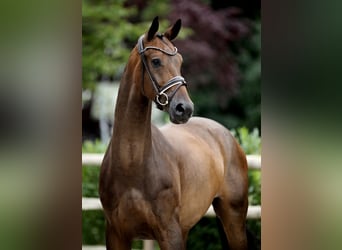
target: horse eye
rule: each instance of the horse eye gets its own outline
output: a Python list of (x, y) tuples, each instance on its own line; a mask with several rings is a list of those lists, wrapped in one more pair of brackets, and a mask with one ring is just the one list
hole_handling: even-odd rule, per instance
[(151, 60), (153, 67), (157, 67), (161, 66), (161, 62), (160, 59), (156, 58), (154, 59), (152, 59), (152, 62)]

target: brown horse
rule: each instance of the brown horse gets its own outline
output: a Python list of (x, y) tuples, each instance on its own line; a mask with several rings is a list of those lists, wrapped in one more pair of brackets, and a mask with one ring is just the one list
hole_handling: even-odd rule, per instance
[[(211, 204), (223, 225), (231, 249), (247, 249), (247, 241), (245, 231), (245, 223), (248, 204), (247, 193), (248, 185), (246, 157), (234, 138), (226, 128), (211, 120), (203, 118), (191, 118), (193, 111), (193, 104), (188, 95), (185, 80), (180, 75), (182, 57), (171, 42), (178, 34), (181, 24), (180, 19), (163, 34), (157, 33), (159, 25), (157, 16), (147, 33), (140, 37), (136, 46), (131, 53), (121, 81), (115, 112), (115, 121), (112, 138), (107, 150), (101, 167), (99, 193), (106, 219), (106, 249), (117, 250), (130, 250), (133, 238), (156, 239), (162, 250), (178, 250), (185, 249), (188, 232), (204, 215)], [(151, 108), (153, 100), (159, 108), (169, 113), (170, 119), (173, 123), (159, 129), (151, 124)]]

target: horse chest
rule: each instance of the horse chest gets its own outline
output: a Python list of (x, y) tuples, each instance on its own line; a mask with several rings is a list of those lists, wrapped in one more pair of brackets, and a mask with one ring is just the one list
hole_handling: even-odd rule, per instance
[(115, 210), (115, 215), (118, 222), (129, 225), (132, 225), (140, 223), (140, 221), (144, 221), (147, 218), (151, 216), (151, 206), (144, 197), (143, 193), (139, 190), (135, 188), (130, 188), (122, 194), (118, 201), (117, 206)]
[(130, 233), (137, 237), (147, 237), (153, 235), (153, 231), (161, 221), (168, 218), (173, 215), (176, 209), (175, 198), (175, 193), (170, 189), (159, 190), (157, 193), (151, 196), (136, 188), (130, 188), (123, 193), (118, 200), (117, 206), (112, 213), (112, 220), (123, 232)]
[(171, 168), (164, 165), (167, 160), (150, 156), (141, 163), (136, 162), (127, 165), (127, 162), (123, 163), (120, 158), (112, 162), (111, 174), (106, 175), (107, 188), (103, 190), (111, 190), (111, 192), (105, 192), (102, 199), (104, 208), (108, 211), (107, 216), (113, 226), (118, 230), (125, 234), (130, 234), (134, 237), (153, 237), (154, 230), (162, 224), (166, 227), (170, 218), (179, 213), (180, 193), (179, 176), (175, 170), (177, 168)]

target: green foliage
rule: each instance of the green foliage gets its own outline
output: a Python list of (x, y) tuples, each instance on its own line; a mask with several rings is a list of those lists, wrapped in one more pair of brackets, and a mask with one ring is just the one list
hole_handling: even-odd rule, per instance
[[(254, 128), (251, 133), (246, 127), (242, 127), (235, 130), (231, 130), (231, 132), (238, 141), (241, 146), (246, 154), (254, 154), (261, 155), (261, 139), (258, 128)], [(261, 204), (261, 188), (260, 184), (261, 178), (261, 171), (257, 170), (249, 170), (248, 174), (249, 180), (249, 205), (257, 205)]]
[[(151, 21), (155, 16), (157, 12), (159, 16), (166, 16), (169, 5), (168, 1), (151, 1), (140, 13), (136, 5), (127, 5), (126, 1), (122, 0), (82, 0), (82, 68), (83, 88), (87, 88), (94, 89), (96, 83), (99, 79), (108, 78), (119, 79), (128, 60), (129, 55), (135, 44), (139, 36), (146, 31), (149, 27)], [(170, 24), (165, 18), (159, 22), (162, 29)]]
[(147, 7), (143, 10), (142, 15), (142, 19), (145, 20), (150, 20), (150, 21), (156, 16), (156, 12), (159, 17), (165, 17), (167, 16), (170, 9), (170, 1), (168, 0), (149, 0), (147, 4)]
[(83, 0), (82, 9), (82, 66), (83, 88), (93, 88), (95, 83), (99, 78), (106, 77), (118, 77), (122, 72), (129, 55), (132, 48), (128, 46), (134, 42), (142, 31), (146, 29), (143, 23), (137, 23), (127, 22), (127, 18), (134, 17), (137, 13), (137, 7), (124, 7), (124, 1), (112, 0), (106, 1), (102, 0), (98, 1)]
[(85, 245), (105, 245), (105, 224), (104, 215), (102, 211), (99, 211), (91, 210), (89, 211), (82, 211), (82, 243)]
[(102, 141), (98, 139), (94, 141), (88, 140), (84, 141), (82, 147), (82, 152), (85, 153), (104, 153), (106, 151), (107, 145), (102, 142)]
[(258, 128), (254, 128), (252, 132), (250, 133), (247, 127), (241, 127), (236, 130), (232, 128), (231, 132), (238, 141), (241, 146), (246, 154), (256, 154), (260, 155), (261, 153), (261, 139), (259, 134), (259, 130)]
[[(83, 166), (82, 171), (82, 196), (85, 197), (98, 197), (98, 191), (99, 171), (99, 167), (97, 166)], [(104, 153), (107, 147), (107, 145), (98, 140), (92, 141), (88, 140), (83, 142), (82, 149), (82, 153)]]
[[(259, 134), (259, 130), (256, 128), (254, 128), (251, 133), (246, 127), (242, 127), (235, 130), (231, 130), (231, 132), (238, 141), (241, 146), (246, 154), (255, 154), (260, 155), (261, 151), (261, 139)], [(248, 174), (249, 180), (249, 205), (257, 205), (261, 204), (261, 189), (260, 185), (261, 177), (261, 171), (257, 170), (249, 170)]]
[(255, 170), (251, 170), (248, 172), (249, 184), (249, 204), (252, 205), (260, 205), (261, 203), (261, 171)]
[[(85, 197), (98, 197), (98, 191), (99, 171), (99, 167), (97, 166), (83, 166), (82, 171), (82, 196)], [(99, 140), (94, 140), (96, 141), (85, 141), (82, 146), (82, 153), (104, 153), (107, 147), (107, 145), (106, 145)]]
[(99, 197), (98, 191), (99, 173), (99, 167), (97, 166), (83, 166), (82, 171), (82, 196), (85, 197)]

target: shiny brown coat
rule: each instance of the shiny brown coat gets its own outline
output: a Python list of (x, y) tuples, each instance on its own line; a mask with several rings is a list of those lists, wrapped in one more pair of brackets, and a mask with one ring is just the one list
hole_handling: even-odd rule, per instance
[[(120, 84), (115, 114), (113, 134), (101, 167), (99, 192), (106, 219), (106, 240), (107, 250), (130, 250), (133, 238), (144, 238), (157, 240), (162, 250), (181, 250), (186, 248), (186, 240), (188, 232), (203, 216), (212, 203), (224, 227), (230, 247), (234, 249), (247, 249), (247, 241), (245, 231), (245, 221), (248, 204), (248, 184), (246, 159), (242, 150), (228, 130), (214, 121), (197, 117), (190, 118), (193, 107), (185, 86), (180, 87), (169, 104), (163, 109), (170, 114), (170, 120), (177, 124), (169, 124), (159, 129), (151, 124), (151, 108), (155, 93), (145, 72), (142, 79), (143, 67), (135, 47), (131, 54)], [(163, 68), (150, 67), (151, 72), (161, 84), (179, 73), (182, 59), (179, 54), (173, 57), (166, 55), (159, 51), (147, 51), (145, 56), (149, 63), (155, 57), (161, 60)], [(162, 38), (154, 36), (158, 28), (156, 18), (146, 34), (145, 44), (167, 49), (173, 46), (170, 41), (176, 37), (180, 28), (180, 21), (166, 31)], [(181, 112), (180, 106), (189, 108), (191, 112)]]

